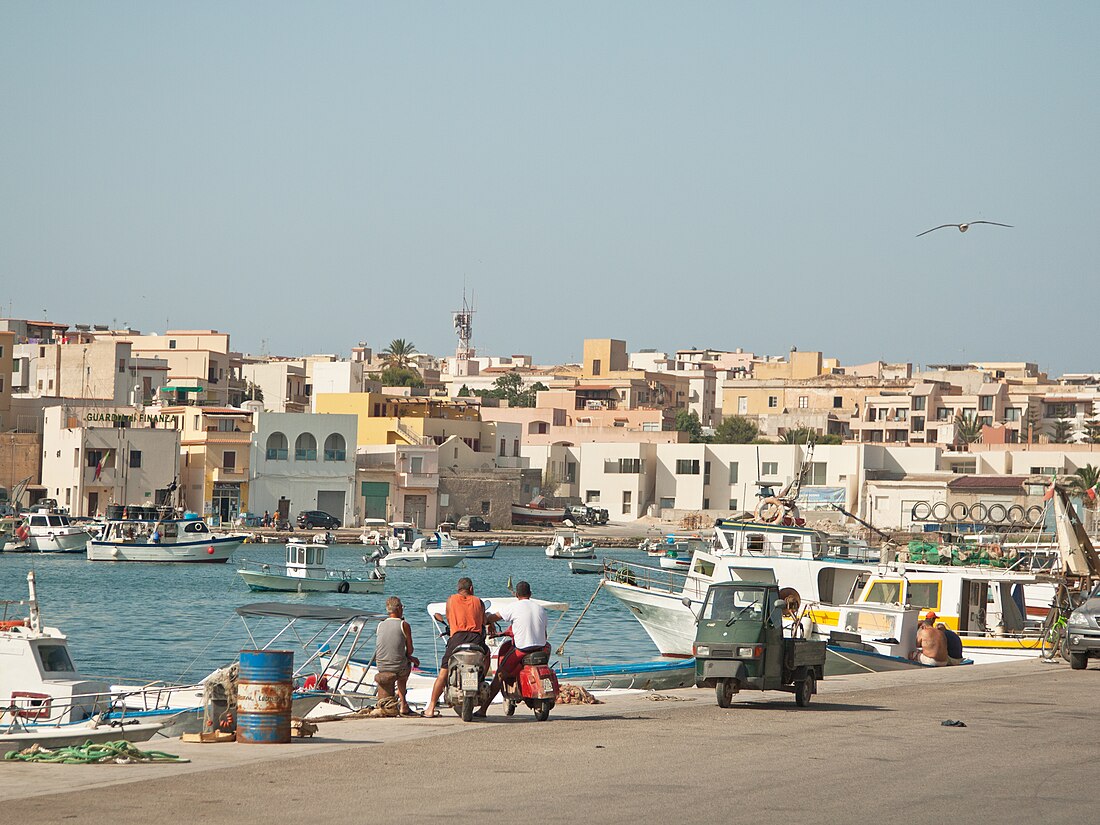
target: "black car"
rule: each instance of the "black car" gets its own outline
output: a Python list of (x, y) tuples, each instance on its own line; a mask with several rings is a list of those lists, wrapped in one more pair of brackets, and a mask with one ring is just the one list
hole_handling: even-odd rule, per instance
[(341, 524), (340, 520), (323, 511), (301, 511), (297, 517), (297, 524), (299, 528), (306, 529), (322, 528), (325, 529), (333, 529), (340, 528)]
[(491, 527), (488, 521), (479, 516), (462, 516), (457, 523), (457, 530), (465, 532), (475, 532), (490, 531)]

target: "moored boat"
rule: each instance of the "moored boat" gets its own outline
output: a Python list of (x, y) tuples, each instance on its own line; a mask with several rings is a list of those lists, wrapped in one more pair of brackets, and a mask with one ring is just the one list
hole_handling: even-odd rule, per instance
[(592, 541), (583, 539), (576, 530), (559, 530), (552, 538), (545, 551), (547, 557), (554, 559), (587, 559), (595, 557), (596, 548)]
[(314, 542), (292, 541), (287, 543), (285, 566), (245, 560), (246, 566), (237, 571), (252, 591), (352, 593), (357, 594), (372, 594), (383, 593), (385, 576), (375, 567), (368, 576), (355, 576), (348, 571), (328, 569), (325, 564), (326, 545)]
[(562, 522), (566, 516), (566, 508), (546, 508), (536, 501), (525, 505), (511, 504), (512, 523), (516, 525), (541, 526), (549, 526)]
[(196, 517), (182, 518), (160, 517), (153, 508), (134, 508), (141, 517), (108, 520), (102, 534), (88, 543), (88, 560), (95, 561), (173, 562), (205, 562), (224, 563), (246, 538), (246, 534), (213, 533), (204, 520)]
[(20, 525), (15, 528), (13, 536), (17, 541), (5, 549), (9, 552), (74, 553), (84, 552), (92, 536), (87, 530), (72, 523), (68, 515), (49, 508), (38, 508), (27, 514)]

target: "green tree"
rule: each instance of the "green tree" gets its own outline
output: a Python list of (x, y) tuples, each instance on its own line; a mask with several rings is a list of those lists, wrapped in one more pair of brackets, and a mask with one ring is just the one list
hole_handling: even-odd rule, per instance
[(682, 432), (688, 432), (690, 443), (702, 443), (706, 440), (703, 434), (702, 427), (698, 414), (694, 411), (690, 411), (686, 409), (680, 409), (676, 411), (675, 424), (675, 430)]
[(424, 387), (424, 382), (419, 373), (414, 369), (409, 368), (387, 367), (381, 374), (380, 379), (382, 386)]
[(416, 351), (416, 346), (411, 342), (401, 338), (392, 340), (386, 350), (381, 353), (382, 361), (387, 367), (401, 369), (409, 368), (412, 362), (412, 357)]
[(471, 397), (471, 392), (469, 388), (466, 384), (463, 384), (457, 394), (457, 397)]
[(1030, 431), (1032, 440), (1036, 440), (1043, 433), (1041, 409), (1037, 406), (1029, 406), (1026, 415), (1026, 423), (1025, 428), (1021, 434), (1023, 441), (1028, 442), (1028, 432)]
[(1072, 422), (1062, 419), (1056, 419), (1053, 424), (1050, 433), (1050, 438), (1053, 443), (1065, 444), (1069, 442), (1072, 432)]
[(513, 370), (498, 377), (494, 382), (493, 388), (489, 390), (479, 390), (475, 393), (481, 397), (493, 398), (507, 400), (511, 407), (534, 407), (536, 402), (536, 396), (538, 392), (548, 390), (547, 386), (540, 382), (536, 382), (526, 389), (523, 388), (523, 377), (518, 371)]
[(955, 439), (957, 443), (963, 443), (968, 444), (981, 442), (982, 433), (982, 426), (976, 417), (957, 414), (955, 420)]
[(251, 381), (247, 381), (247, 397), (251, 400), (264, 401), (264, 396), (262, 388), (257, 384)]
[(1100, 421), (1096, 422), (1086, 423), (1086, 435), (1085, 439), (1087, 443), (1100, 443)]
[(746, 444), (754, 441), (760, 433), (756, 424), (741, 416), (731, 416), (726, 418), (717, 426), (713, 440), (716, 443)]
[(822, 437), (814, 429), (807, 427), (798, 427), (785, 432), (782, 439), (782, 443), (789, 444), (795, 444), (822, 443)]

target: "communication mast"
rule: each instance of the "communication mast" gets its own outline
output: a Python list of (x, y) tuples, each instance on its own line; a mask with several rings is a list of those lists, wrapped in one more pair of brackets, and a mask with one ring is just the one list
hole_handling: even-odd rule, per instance
[(471, 345), (472, 337), (472, 318), (474, 310), (467, 301), (464, 289), (463, 296), (463, 305), (461, 310), (453, 313), (453, 325), (459, 339), (459, 346), (456, 352), (456, 360), (468, 360), (475, 357), (475, 351)]

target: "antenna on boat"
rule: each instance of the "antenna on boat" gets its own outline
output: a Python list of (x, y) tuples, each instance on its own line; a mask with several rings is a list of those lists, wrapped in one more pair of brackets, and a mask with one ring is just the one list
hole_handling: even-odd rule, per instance
[(33, 631), (40, 632), (40, 616), (36, 593), (36, 583), (34, 570), (27, 572), (28, 590), (29, 595), (28, 600), (30, 624)]

